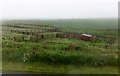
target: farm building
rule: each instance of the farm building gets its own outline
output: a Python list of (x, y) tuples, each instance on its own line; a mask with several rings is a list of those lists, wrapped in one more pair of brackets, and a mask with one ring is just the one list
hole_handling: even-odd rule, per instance
[(80, 39), (86, 41), (92, 41), (96, 39), (97, 38), (93, 35), (87, 34), (81, 34)]

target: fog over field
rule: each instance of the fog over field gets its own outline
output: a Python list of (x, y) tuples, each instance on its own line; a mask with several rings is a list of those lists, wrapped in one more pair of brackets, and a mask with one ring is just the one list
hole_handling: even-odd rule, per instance
[(31, 74), (36, 74), (34, 73), (41, 74), (118, 74), (118, 61), (120, 61), (119, 55), (118, 40), (118, 5), (118, 1), (120, 0), (4, 0), (0, 1), (0, 5), (2, 8), (0, 7), (0, 19), (2, 18), (1, 41), (2, 49), (0, 55), (2, 52), (2, 63), (0, 62), (1, 68), (0, 66), (0, 70), (4, 73)]
[[(118, 1), (120, 0), (2, 0), (2, 19), (68, 19), (85, 18), (117, 18), (118, 14)], [(1, 16), (1, 11), (0, 14)]]

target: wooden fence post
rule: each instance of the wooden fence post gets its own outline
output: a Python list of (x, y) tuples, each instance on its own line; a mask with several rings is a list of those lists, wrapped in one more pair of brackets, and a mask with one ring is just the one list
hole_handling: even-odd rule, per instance
[(16, 41), (16, 37), (14, 37), (13, 40)]
[(13, 32), (12, 28), (11, 31), (12, 32)]
[(22, 39), (24, 41), (25, 41), (23, 36)]
[(41, 34), (42, 40), (44, 38), (43, 34), (42, 36)]

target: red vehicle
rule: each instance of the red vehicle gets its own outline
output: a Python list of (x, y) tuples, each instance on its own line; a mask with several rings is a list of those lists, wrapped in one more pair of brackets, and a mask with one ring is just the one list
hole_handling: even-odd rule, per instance
[(86, 34), (81, 34), (80, 39), (86, 41), (91, 41), (95, 40), (96, 37), (94, 35)]

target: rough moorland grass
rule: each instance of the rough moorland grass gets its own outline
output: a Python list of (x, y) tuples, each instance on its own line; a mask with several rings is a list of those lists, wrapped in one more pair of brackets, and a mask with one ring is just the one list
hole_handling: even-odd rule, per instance
[[(3, 62), (4, 62), (3, 66), (3, 70), (6, 71), (14, 71), (29, 72), (48, 73), (65, 73), (63, 74), (70, 73), (91, 73), (89, 74), (96, 73), (117, 73), (117, 55), (113, 53), (119, 50), (117, 48), (112, 46), (111, 48), (105, 48), (106, 42), (103, 41), (105, 40), (100, 41), (88, 42), (80, 40), (70, 39), (50, 39), (40, 40), (39, 43), (36, 43), (32, 41), (24, 42), (20, 42), (22, 36), (25, 36), (27, 40), (29, 37), (30, 36), (14, 33), (10, 33), (6, 32), (2, 34), (4, 35), (3, 36), (9, 39), (2, 42), (3, 46), (2, 45), (3, 49), (2, 51), (3, 53)], [(89, 33), (97, 35), (114, 37), (117, 38), (117, 20), (115, 19), (102, 19), (104, 20), (98, 19), (94, 20), (94, 19), (89, 20), (89, 19), (85, 20), (77, 19), (79, 20), (74, 20), (70, 19), (72, 20), (46, 20), (48, 21), (40, 20), (30, 20), (26, 21), (22, 20), (15, 21), (5, 22), (5, 24), (16, 24), (20, 23), (37, 24), (46, 24), (54, 26), (61, 29), (62, 31), (67, 32), (80, 32)], [(18, 41), (16, 42), (10, 40), (15, 36), (18, 38)], [(79, 65), (81, 65), (84, 67), (79, 67)], [(36, 29), (32, 29), (33, 32)], [(54, 65), (51, 67), (49, 66)], [(40, 64), (43, 63), (42, 65)], [(88, 66), (90, 65), (91, 67)], [(58, 67), (55, 66), (60, 66)], [(54, 69), (52, 68), (55, 67)], [(76, 68), (75, 66), (76, 64)]]
[(6, 41), (4, 42), (3, 43), (3, 60), (11, 61), (28, 62), (37, 62), (41, 61), (47, 63), (54, 63), (58, 64), (56, 63), (67, 64), (73, 64), (90, 65), (97, 65), (101, 66), (106, 65), (117, 65), (117, 59), (114, 55), (106, 53), (105, 55), (104, 52), (100, 51), (103, 49), (94, 48), (96, 47), (86, 47), (84, 44), (83, 46), (67, 44), (63, 46), (64, 45), (45, 45), (45, 46), (40, 43), (36, 43), (22, 42)]

